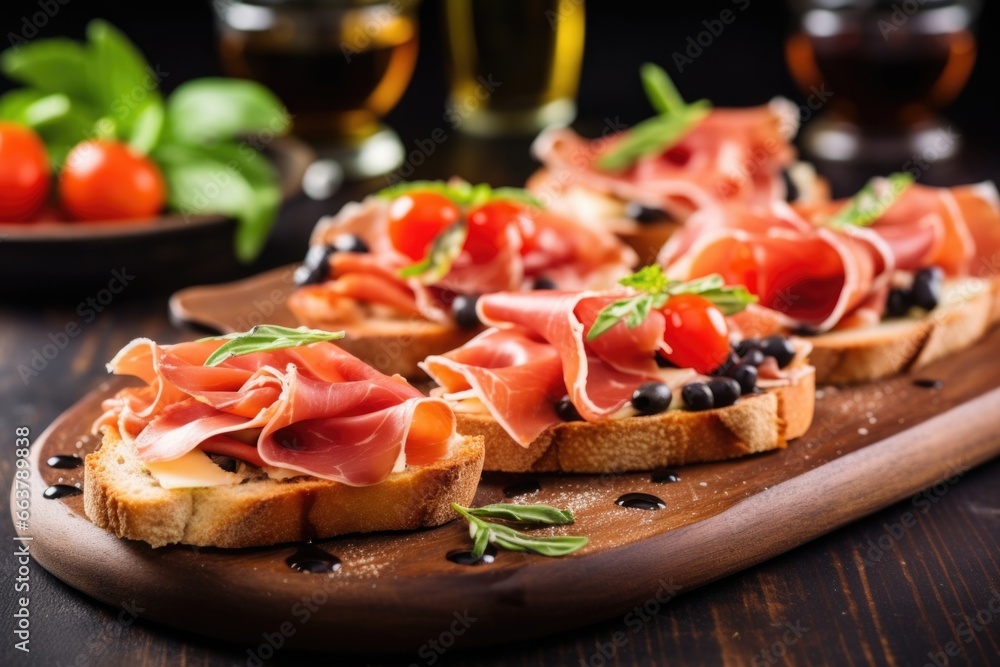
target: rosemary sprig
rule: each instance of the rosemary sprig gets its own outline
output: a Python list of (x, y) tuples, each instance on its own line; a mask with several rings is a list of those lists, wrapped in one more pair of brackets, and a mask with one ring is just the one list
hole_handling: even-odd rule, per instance
[(470, 536), (473, 540), (472, 555), (477, 558), (483, 555), (488, 544), (492, 543), (501, 548), (516, 551), (529, 551), (550, 557), (557, 557), (572, 553), (587, 545), (589, 538), (581, 536), (535, 536), (518, 531), (506, 525), (485, 520), (485, 518), (496, 518), (517, 523), (543, 525), (564, 525), (572, 523), (574, 519), (572, 511), (544, 505), (526, 505), (498, 504), (475, 508), (466, 508), (454, 503), (452, 508), (469, 522)]
[(885, 177), (873, 177), (836, 213), (825, 224), (833, 228), (856, 227), (866, 227), (872, 224), (886, 212), (914, 182), (913, 176), (905, 172), (897, 172)]
[(460, 255), (468, 233), (468, 226), (464, 214), (459, 220), (442, 231), (434, 240), (426, 256), (422, 259), (399, 270), (399, 276), (405, 278), (416, 278), (423, 284), (428, 285), (438, 282), (449, 273), (454, 262)]
[(345, 335), (343, 331), (337, 332), (320, 331), (301, 327), (295, 329), (272, 325), (258, 325), (246, 332), (206, 338), (200, 340), (227, 340), (224, 344), (214, 351), (205, 361), (204, 366), (215, 366), (230, 358), (254, 353), (301, 346), (321, 342), (342, 339)]

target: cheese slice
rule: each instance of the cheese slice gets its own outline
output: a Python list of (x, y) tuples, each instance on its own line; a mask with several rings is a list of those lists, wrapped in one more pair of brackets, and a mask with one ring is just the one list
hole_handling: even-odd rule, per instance
[(241, 476), (224, 470), (214, 463), (207, 454), (200, 450), (196, 449), (179, 458), (167, 461), (145, 463), (147, 468), (163, 489), (194, 488), (238, 484), (243, 480)]

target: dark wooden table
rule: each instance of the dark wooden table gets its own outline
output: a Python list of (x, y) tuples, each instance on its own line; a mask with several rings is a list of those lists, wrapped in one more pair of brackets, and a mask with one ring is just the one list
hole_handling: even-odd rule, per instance
[[(463, 653), (459, 636), (451, 648), (448, 636), (407, 657), (351, 656), (333, 646), (330, 655), (307, 655), (280, 650), (264, 661), (268, 651), (212, 641), (143, 621), (142, 610), (122, 599), (120, 608), (97, 603), (58, 581), (32, 562), (28, 592), (14, 592), (17, 563), (10, 547), (5, 548), (2, 635), (4, 664), (61, 665), (246, 665), (335, 664), (610, 665), (723, 664), (760, 666), (777, 664), (1000, 665), (1000, 459), (967, 473), (941, 493), (908, 500), (752, 569), (660, 604), (651, 596), (649, 607), (578, 631), (515, 646)], [(84, 322), (76, 309), (89, 295), (67, 286), (64, 294), (31, 299), (28, 285), (24, 302), (0, 306), (0, 442), (7, 443), (0, 461), (3, 515), (7, 516), (14, 466), (15, 427), (27, 426), (35, 438), (56, 416), (105, 378), (104, 365), (126, 342), (141, 334), (165, 343), (192, 338), (201, 332), (169, 322), (166, 305), (169, 291), (152, 285), (182, 281), (184, 276), (148, 275), (135, 266), (136, 281), (90, 322)], [(457, 172), (498, 184), (518, 184), (532, 168), (522, 141), (490, 145), (490, 160), (482, 159), (484, 145), (455, 136), (424, 163), (414, 176), (435, 177)], [(320, 214), (336, 210), (343, 201), (381, 184), (377, 182), (347, 188), (329, 203), (296, 200), (287, 207), (264, 260), (247, 273), (293, 261), (303, 252), (310, 228)], [(82, 329), (37, 376), (24, 381), (16, 368), (70, 322), (79, 322)], [(30, 654), (14, 650), (13, 613), (17, 595), (30, 596)], [(5, 544), (12, 545), (13, 527), (5, 518), (0, 525)], [(908, 511), (916, 522), (901, 523)]]

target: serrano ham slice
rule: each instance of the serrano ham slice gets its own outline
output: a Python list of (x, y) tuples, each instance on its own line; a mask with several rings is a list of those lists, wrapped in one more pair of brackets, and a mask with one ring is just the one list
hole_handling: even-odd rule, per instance
[(139, 459), (150, 462), (176, 459), (197, 447), (214, 452), (227, 443), (226, 451), (239, 452), (242, 441), (251, 441), (254, 454), (244, 459), (266, 464), (356, 486), (378, 483), (406, 464), (423, 465), (448, 457), (456, 439), (454, 414), (443, 400), (427, 398), (400, 378), (384, 376), (336, 346), (324, 344), (239, 356), (210, 367), (203, 363), (224, 341), (208, 340), (161, 347), (148, 339), (138, 339), (121, 351), (109, 365), (111, 372), (136, 376), (147, 382), (145, 387), (125, 389), (105, 405), (107, 411), (94, 427), (115, 423), (124, 439), (134, 442)]

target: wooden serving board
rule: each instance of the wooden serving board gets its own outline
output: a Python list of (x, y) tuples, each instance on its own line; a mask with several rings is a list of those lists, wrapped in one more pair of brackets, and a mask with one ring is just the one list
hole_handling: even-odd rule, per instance
[[(920, 376), (941, 380), (941, 388), (917, 387), (910, 376), (858, 388), (822, 390), (812, 430), (784, 450), (733, 461), (678, 467), (679, 482), (654, 483), (650, 474), (487, 476), (480, 487), (476, 503), (500, 502), (508, 485), (538, 482), (540, 490), (511, 499), (573, 508), (579, 518), (568, 532), (590, 536), (592, 542), (578, 554), (556, 559), (501, 550), (492, 563), (472, 566), (451, 562), (446, 555), (470, 547), (467, 529), (459, 522), (419, 532), (360, 535), (321, 541), (318, 545), (341, 560), (341, 569), (328, 575), (297, 572), (285, 563), (300, 545), (241, 550), (201, 549), (183, 546), (153, 549), (142, 543), (118, 539), (91, 524), (84, 516), (81, 495), (46, 500), (42, 493), (53, 484), (82, 484), (82, 469), (55, 469), (45, 463), (53, 454), (85, 454), (98, 444), (86, 435), (102, 400), (122, 384), (117, 380), (105, 384), (66, 412), (32, 445), (32, 514), (29, 531), (31, 551), (40, 564), (68, 584), (108, 603), (142, 608), (143, 617), (188, 630), (257, 647), (281, 635), (283, 645), (340, 651), (411, 651), (449, 634), (461, 647), (522, 640), (624, 614), (639, 605), (658, 608), (669, 597), (753, 565), (938, 483), (1000, 454), (1000, 332), (994, 331), (976, 347), (922, 370)], [(657, 511), (619, 507), (615, 499), (632, 492), (653, 493), (666, 507)]]

